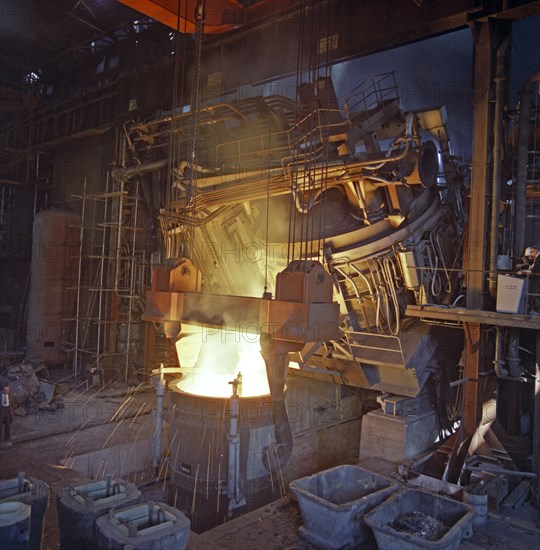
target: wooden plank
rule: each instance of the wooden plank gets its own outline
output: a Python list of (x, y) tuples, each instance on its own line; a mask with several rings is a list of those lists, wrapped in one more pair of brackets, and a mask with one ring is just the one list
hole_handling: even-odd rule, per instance
[(409, 305), (406, 310), (406, 316), (418, 317), (424, 320), (452, 321), (458, 323), (465, 322), (500, 326), (535, 329), (540, 331), (540, 316), (534, 316), (523, 314), (518, 314), (500, 313), (492, 311), (481, 310), (462, 308), (449, 308), (434, 306), (421, 306)]
[(472, 26), (474, 41), (474, 102), (473, 125), (473, 152), (469, 212), (475, 212), (468, 220), (468, 229), (467, 256), (463, 259), (466, 266), (465, 274), (467, 283), (467, 306), (473, 308), (482, 308), (483, 292), (485, 280), (485, 265), (487, 242), (486, 235), (488, 202), (486, 198), (491, 176), (488, 171), (490, 165), (489, 158), (492, 148), (492, 132), (493, 108), (491, 91), (493, 80), (493, 62), (492, 58), (493, 24), (489, 21), (476, 23)]
[(510, 494), (503, 502), (503, 507), (510, 507), (512, 508), (523, 503), (528, 494), (528, 493), (531, 488), (531, 480), (523, 480)]

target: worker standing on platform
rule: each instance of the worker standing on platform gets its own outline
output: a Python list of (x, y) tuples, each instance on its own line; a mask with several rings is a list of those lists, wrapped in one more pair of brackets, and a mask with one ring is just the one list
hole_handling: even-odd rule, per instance
[(525, 251), (524, 256), (529, 264), (528, 274), (529, 278), (528, 293), (530, 297), (530, 313), (536, 315), (540, 315), (540, 268), (539, 247), (535, 246), (528, 246)]
[(7, 384), (2, 387), (0, 395), (1, 400), (0, 407), (0, 440), (2, 440), (4, 446), (11, 446), (12, 444), (10, 440), (11, 411), (10, 388)]

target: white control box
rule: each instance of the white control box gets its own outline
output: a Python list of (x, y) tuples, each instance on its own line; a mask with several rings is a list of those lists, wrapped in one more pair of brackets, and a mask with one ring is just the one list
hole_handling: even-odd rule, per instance
[(496, 311), (504, 313), (526, 313), (525, 309), (527, 289), (527, 278), (510, 275), (503, 275), (499, 274), (498, 277)]

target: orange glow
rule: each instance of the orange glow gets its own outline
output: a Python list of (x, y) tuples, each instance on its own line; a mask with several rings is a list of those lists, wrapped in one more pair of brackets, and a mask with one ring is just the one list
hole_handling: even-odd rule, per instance
[(182, 326), (182, 336), (176, 344), (176, 348), (182, 370), (182, 379), (178, 382), (177, 386), (180, 391), (190, 394), (221, 398), (229, 398), (232, 394), (232, 387), (231, 383), (241, 372), (242, 378), (242, 383), (238, 390), (239, 397), (252, 397), (270, 394), (264, 361), (260, 353), (259, 337), (254, 334), (247, 334), (210, 330), (204, 327), (190, 327)]

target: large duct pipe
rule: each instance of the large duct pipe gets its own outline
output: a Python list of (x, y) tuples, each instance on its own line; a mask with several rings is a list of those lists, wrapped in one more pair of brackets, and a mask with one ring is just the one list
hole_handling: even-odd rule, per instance
[(529, 132), (531, 104), (532, 86), (540, 83), (540, 69), (526, 79), (520, 91), (520, 107), (517, 162), (517, 170), (515, 186), (514, 231), (513, 250), (513, 257), (516, 258), (520, 257), (525, 245), (524, 241), (525, 231), (526, 199), (527, 170), (528, 158)]
[(495, 355), (495, 358), (493, 362), (495, 371), (498, 377), (504, 377), (508, 376), (508, 371), (504, 368), (505, 362), (503, 358), (503, 336), (501, 327), (497, 326), (496, 329)]
[(501, 183), (501, 173), (503, 138), (503, 110), (504, 90), (506, 77), (505, 64), (506, 52), (510, 41), (508, 36), (501, 44), (497, 50), (496, 63), (495, 88), (495, 107), (493, 128), (494, 132), (493, 158), (492, 193), (491, 216), (490, 247), (490, 254), (489, 277), (488, 282), (490, 295), (494, 298), (496, 297), (497, 283), (498, 229), (499, 229), (499, 207)]
[(519, 353), (519, 330), (516, 328), (512, 328), (509, 330), (507, 358), (508, 362), (508, 368), (510, 376), (514, 377), (518, 377), (521, 375), (521, 371)]

